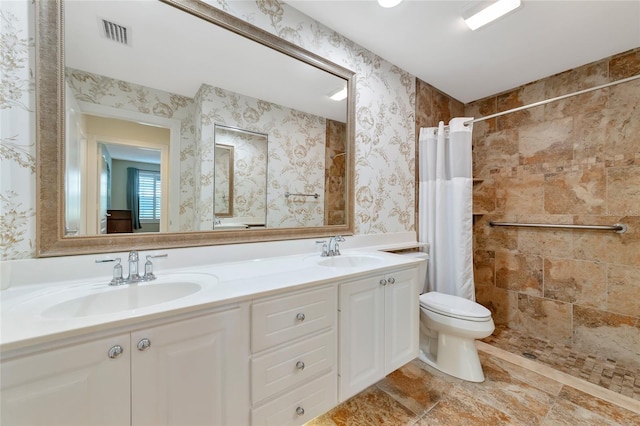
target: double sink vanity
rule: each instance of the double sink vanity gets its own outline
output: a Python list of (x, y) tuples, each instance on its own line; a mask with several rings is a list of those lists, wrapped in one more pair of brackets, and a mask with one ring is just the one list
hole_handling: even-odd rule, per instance
[(325, 412), (418, 356), (418, 267), (420, 260), (372, 250), (352, 250), (336, 256), (322, 257), (318, 254), (302, 254), (167, 270), (156, 268), (157, 279), (110, 287), (108, 277), (99, 280), (10, 287), (2, 292), (1, 360), (2, 400), (0, 424), (130, 425), (201, 424), (218, 425), (300, 425)]
[[(419, 329), (418, 260), (366, 248), (338, 254), (328, 243), (326, 257), (307, 252), (314, 239), (338, 234), (352, 235), (358, 247), (409, 243), (416, 248), (414, 231), (355, 235), (355, 195), (356, 73), (202, 1), (169, 0), (102, 5), (97, 2), (69, 2), (35, 1), (36, 33), (37, 183), (36, 258), (0, 263), (1, 306), (0, 345), (1, 389), (0, 424), (127, 425), (300, 425), (337, 405), (417, 356)], [(138, 139), (131, 135), (107, 135), (97, 126), (115, 118), (162, 129), (164, 142), (160, 148), (162, 183), (170, 187), (161, 189), (160, 232), (102, 234), (103, 204), (103, 179), (109, 182), (111, 168), (102, 149)], [(95, 253), (123, 252), (137, 247), (142, 255), (162, 255), (154, 250), (170, 250), (168, 260), (158, 259), (153, 272), (158, 278), (110, 287), (109, 282), (121, 275)], [(135, 47), (147, 36), (150, 46), (163, 46), (162, 52), (131, 50), (130, 60), (123, 60), (121, 47), (96, 32), (83, 32), (87, 22), (147, 22), (152, 15), (159, 34), (137, 32)], [(228, 138), (221, 138), (216, 128), (266, 135), (258, 158), (270, 159), (254, 166)], [(166, 83), (189, 82), (190, 93), (143, 79), (166, 69), (166, 51), (182, 66), (181, 80), (170, 77)], [(251, 165), (248, 176), (273, 179), (246, 190), (231, 185), (242, 180), (232, 157)], [(246, 212), (230, 203), (239, 193), (274, 209)], [(264, 80), (264, 63), (284, 65), (254, 93), (247, 87)], [(234, 78), (256, 69), (261, 75), (228, 85), (220, 77), (226, 68)], [(326, 93), (337, 88), (347, 91), (347, 98), (325, 109)], [(194, 57), (182, 47), (204, 45), (208, 53), (191, 66), (185, 64)], [(174, 27), (188, 29), (171, 35), (167, 43), (157, 41), (164, 32), (161, 16)], [(125, 74), (88, 65), (95, 53)], [(276, 78), (299, 100), (282, 102)], [(325, 171), (331, 170), (333, 183), (325, 186)], [(256, 65), (236, 62), (243, 59), (260, 59)], [(314, 98), (323, 108), (306, 109)], [(216, 148), (227, 146), (227, 155), (215, 154)], [(264, 93), (268, 85), (278, 97)], [(314, 123), (314, 135), (310, 136), (308, 123)], [(405, 229), (398, 223), (383, 228)], [(184, 61), (174, 56), (186, 52)], [(213, 201), (219, 195), (221, 208)]]

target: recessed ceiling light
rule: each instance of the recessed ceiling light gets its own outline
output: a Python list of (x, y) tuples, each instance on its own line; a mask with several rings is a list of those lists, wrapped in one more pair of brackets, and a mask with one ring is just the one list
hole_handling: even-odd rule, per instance
[(347, 88), (346, 86), (342, 88), (330, 93), (328, 96), (329, 96), (329, 98), (335, 101), (341, 101), (347, 98)]
[(402, 2), (402, 0), (378, 0), (379, 5), (382, 7), (387, 8), (391, 8), (396, 6)]
[(482, 3), (476, 7), (470, 9), (465, 13), (463, 15), (464, 21), (471, 30), (475, 30), (513, 11), (521, 6), (521, 0), (498, 0), (496, 1), (490, 1)]

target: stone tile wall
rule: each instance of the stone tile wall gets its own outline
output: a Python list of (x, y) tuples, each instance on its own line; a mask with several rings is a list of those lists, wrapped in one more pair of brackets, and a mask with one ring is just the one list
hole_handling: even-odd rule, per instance
[[(636, 80), (475, 124), (473, 133), (474, 155), (474, 177), (484, 179), (474, 187), (474, 212), (479, 213), (474, 224), (476, 293), (478, 301), (491, 309), (496, 322), (543, 339), (564, 343), (577, 349), (621, 360), (637, 361), (640, 357), (640, 81)], [(479, 117), (610, 82), (640, 73), (640, 48), (540, 80), (498, 95), (465, 105), (465, 115)], [(489, 227), (491, 220), (503, 221), (549, 223), (606, 224), (624, 223), (629, 227), (626, 234), (612, 232)]]
[(325, 225), (338, 225), (347, 224), (346, 205), (346, 175), (347, 171), (346, 156), (346, 145), (347, 133), (346, 123), (326, 119), (325, 176), (324, 209)]

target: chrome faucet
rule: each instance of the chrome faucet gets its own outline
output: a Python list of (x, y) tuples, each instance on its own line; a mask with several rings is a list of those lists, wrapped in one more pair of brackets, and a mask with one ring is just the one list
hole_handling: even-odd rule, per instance
[(137, 251), (131, 251), (128, 258), (129, 266), (129, 275), (125, 281), (127, 283), (134, 283), (142, 281), (142, 276), (138, 273), (139, 267), (139, 255)]
[(341, 254), (339, 248), (339, 242), (343, 242), (345, 241), (344, 237), (339, 235), (330, 238), (328, 245), (326, 244), (323, 245), (323, 250), (321, 256), (326, 257), (338, 256)]
[(146, 255), (145, 270), (144, 275), (141, 277), (142, 281), (151, 281), (156, 279), (157, 278), (153, 272), (153, 263), (152, 265), (151, 259), (158, 258), (164, 258), (168, 257), (168, 254), (163, 254), (159, 255)]
[(112, 279), (108, 285), (115, 286), (155, 280), (156, 276), (153, 272), (153, 265), (150, 259), (168, 257), (168, 254), (154, 255), (147, 255), (146, 258), (144, 275), (139, 274), (139, 255), (137, 251), (131, 251), (128, 258), (129, 266), (129, 276), (126, 278), (123, 277), (123, 268), (121, 264), (121, 258), (104, 259), (94, 260), (97, 263), (115, 262)]

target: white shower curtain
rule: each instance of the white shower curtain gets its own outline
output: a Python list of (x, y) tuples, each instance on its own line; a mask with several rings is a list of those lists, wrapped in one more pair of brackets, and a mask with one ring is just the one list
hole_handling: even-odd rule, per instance
[(464, 122), (473, 118), (453, 118), (447, 129), (442, 121), (437, 128), (424, 128), (420, 129), (419, 146), (420, 155), (419, 162), (420, 189), (419, 196), (419, 241), (429, 243), (428, 279), (424, 291), (436, 291), (475, 300), (472, 253), (472, 124), (464, 126)]

